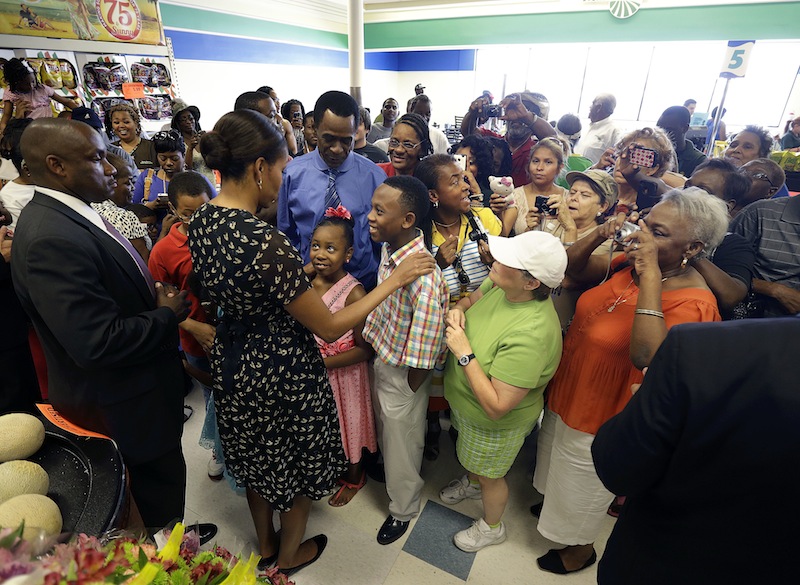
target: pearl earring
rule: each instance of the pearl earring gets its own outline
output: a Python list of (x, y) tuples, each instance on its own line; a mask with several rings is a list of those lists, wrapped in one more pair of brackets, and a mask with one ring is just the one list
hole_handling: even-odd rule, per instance
[(682, 261), (681, 264), (681, 268), (682, 270), (685, 269), (688, 263), (688, 258), (684, 256)]

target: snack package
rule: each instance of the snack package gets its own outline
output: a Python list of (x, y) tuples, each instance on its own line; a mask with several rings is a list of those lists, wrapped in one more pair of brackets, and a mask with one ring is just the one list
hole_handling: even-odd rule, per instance
[(139, 104), (139, 110), (143, 118), (151, 120), (156, 120), (172, 117), (172, 110), (169, 96), (147, 96), (138, 100)]
[(89, 89), (96, 90), (104, 90), (108, 91), (121, 90), (122, 84), (128, 81), (127, 71), (123, 65), (119, 63), (108, 63), (96, 62), (98, 63), (88, 63), (84, 66), (83, 71), (86, 85)]
[(61, 68), (58, 59), (44, 59), (40, 71), (42, 83), (54, 89), (61, 89), (63, 85), (61, 73)]
[(43, 64), (44, 59), (34, 58), (25, 58), (24, 60), (33, 70), (37, 81), (42, 82), (41, 71)]
[(151, 66), (152, 74), (152, 78), (154, 86), (167, 86), (171, 85), (171, 78), (168, 70), (166, 66), (160, 63), (156, 63)]
[(59, 62), (63, 87), (70, 89), (76, 89), (77, 85), (75, 72), (70, 62), (62, 59)]
[(133, 63), (131, 66), (131, 77), (133, 82), (138, 82), (148, 86), (152, 85), (151, 81), (152, 75), (152, 69), (150, 65), (143, 63)]

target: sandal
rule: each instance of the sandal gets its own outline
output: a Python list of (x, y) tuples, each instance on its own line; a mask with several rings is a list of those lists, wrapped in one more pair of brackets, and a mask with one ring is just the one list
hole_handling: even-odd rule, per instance
[(328, 502), (331, 507), (341, 507), (350, 502), (355, 495), (355, 493), (347, 502), (339, 503), (338, 502), (341, 497), (344, 490), (347, 489), (355, 490), (357, 493), (366, 483), (366, 474), (365, 470), (362, 470), (361, 478), (358, 484), (350, 483), (340, 478), (338, 482), (340, 485), (339, 489), (329, 498)]

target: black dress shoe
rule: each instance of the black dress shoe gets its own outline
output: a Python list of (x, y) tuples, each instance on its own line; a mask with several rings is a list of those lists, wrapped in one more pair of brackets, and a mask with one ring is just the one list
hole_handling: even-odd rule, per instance
[(382, 545), (387, 545), (395, 541), (405, 534), (408, 528), (410, 522), (398, 520), (391, 515), (389, 515), (381, 527), (378, 533), (377, 538), (378, 543)]
[(212, 523), (201, 523), (190, 527), (193, 530), (197, 530), (201, 546), (207, 543), (217, 535), (218, 529), (216, 525)]
[(322, 534), (312, 537), (312, 540), (317, 544), (317, 552), (312, 559), (295, 567), (285, 569), (279, 568), (280, 572), (289, 577), (293, 575), (302, 569), (314, 563), (319, 559), (326, 547), (328, 540), (326, 535)]
[(597, 561), (596, 551), (592, 550), (592, 553), (585, 563), (579, 568), (571, 570), (567, 570), (564, 566), (557, 549), (550, 549), (547, 554), (537, 559), (537, 564), (542, 570), (557, 574), (563, 575), (580, 571), (587, 568), (592, 565)]

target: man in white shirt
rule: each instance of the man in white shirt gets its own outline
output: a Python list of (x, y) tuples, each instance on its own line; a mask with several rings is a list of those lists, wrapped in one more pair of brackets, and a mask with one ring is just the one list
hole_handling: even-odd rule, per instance
[(610, 118), (616, 107), (616, 98), (610, 94), (599, 94), (592, 102), (588, 116), (591, 123), (575, 146), (574, 152), (590, 159), (594, 163), (598, 163), (604, 152), (609, 148), (614, 148), (622, 136), (622, 130), (615, 126)]

